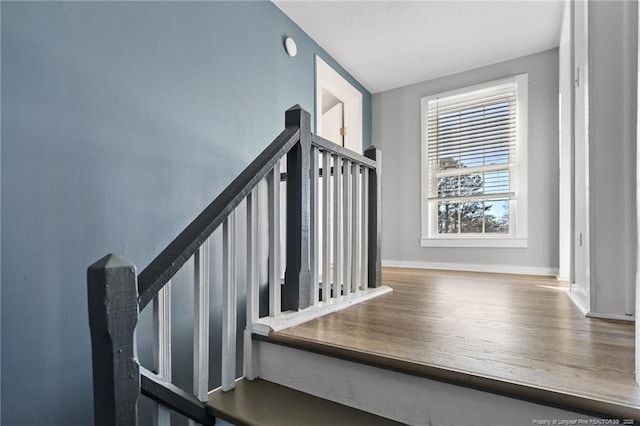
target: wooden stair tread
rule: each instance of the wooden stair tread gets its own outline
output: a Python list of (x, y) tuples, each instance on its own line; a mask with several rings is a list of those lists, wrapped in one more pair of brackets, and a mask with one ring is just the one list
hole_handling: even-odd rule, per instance
[(621, 402), (565, 392), (538, 385), (526, 384), (469, 372), (451, 370), (444, 367), (395, 358), (390, 356), (360, 351), (337, 345), (317, 342), (312, 340), (279, 333), (271, 333), (269, 337), (254, 336), (260, 340), (318, 354), (337, 358), (407, 374), (445, 382), (455, 385), (471, 388), (541, 404), (597, 416), (640, 419), (640, 407)]
[(252, 381), (242, 379), (236, 382), (235, 390), (223, 393), (220, 388), (209, 394), (208, 404), (215, 416), (237, 425), (311, 426), (330, 425), (354, 425), (383, 426), (400, 425), (400, 423), (340, 404), (317, 397), (260, 379)]

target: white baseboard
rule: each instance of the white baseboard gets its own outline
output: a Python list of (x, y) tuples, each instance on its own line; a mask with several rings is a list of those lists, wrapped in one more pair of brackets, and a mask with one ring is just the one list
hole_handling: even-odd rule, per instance
[(579, 310), (582, 314), (586, 316), (589, 310), (585, 304), (586, 294), (582, 290), (575, 286), (573, 286), (573, 290), (569, 289), (566, 293), (570, 299)]
[(631, 322), (635, 321), (635, 317), (630, 315), (612, 314), (589, 312), (586, 315), (587, 317), (592, 318), (607, 319), (623, 321), (631, 321)]
[(510, 274), (550, 276), (556, 276), (558, 273), (558, 268), (505, 265), (468, 264), (458, 263), (444, 263), (432, 262), (410, 261), (386, 260), (382, 260), (382, 266), (391, 267), (449, 270), (475, 272), (501, 273)]
[(635, 321), (635, 316), (618, 314), (599, 313), (595, 312), (590, 312), (588, 308), (585, 304), (586, 296), (585, 292), (581, 289), (575, 286), (574, 285), (573, 291), (569, 290), (566, 293), (570, 299), (574, 304), (581, 312), (581, 313), (587, 317), (592, 318), (606, 319), (624, 321), (628, 321), (632, 322)]

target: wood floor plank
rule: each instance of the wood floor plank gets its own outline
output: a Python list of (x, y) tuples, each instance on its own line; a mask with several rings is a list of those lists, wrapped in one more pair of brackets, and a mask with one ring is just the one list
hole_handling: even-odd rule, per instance
[(351, 426), (356, 425), (379, 426), (400, 426), (400, 423), (324, 399), (320, 398), (260, 379), (253, 381), (243, 379), (236, 382), (235, 390), (228, 392), (223, 392), (220, 388), (209, 393), (208, 403), (213, 415), (239, 426), (328, 426)]
[[(383, 284), (394, 288), (393, 292), (356, 306), (274, 334), (271, 338), (291, 343), (297, 340), (308, 346), (324, 345), (343, 352), (353, 358), (374, 356), (377, 363), (386, 358), (405, 368), (412, 365), (415, 371), (431, 371), (432, 367), (467, 373), (492, 380), (503, 381), (541, 390), (570, 394), (593, 401), (593, 408), (624, 407), (614, 413), (640, 416), (640, 390), (633, 380), (634, 366), (634, 323), (584, 317), (566, 296), (566, 285), (551, 278), (513, 275), (385, 268), (383, 272)], [(587, 409), (591, 406), (584, 402), (579, 408)]]

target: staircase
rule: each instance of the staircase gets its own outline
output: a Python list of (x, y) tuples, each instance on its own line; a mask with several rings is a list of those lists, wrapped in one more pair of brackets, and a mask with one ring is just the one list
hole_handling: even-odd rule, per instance
[[(380, 152), (372, 147), (360, 155), (310, 133), (310, 114), (297, 105), (285, 112), (285, 130), (138, 275), (135, 265), (111, 253), (88, 267), (87, 277), (93, 368), (95, 425), (137, 425), (139, 395), (154, 401), (153, 424), (170, 425), (172, 411), (187, 417), (191, 424), (213, 425), (217, 418), (238, 425), (445, 425), (531, 425), (532, 421), (565, 420), (571, 424), (631, 424), (639, 411), (605, 401), (597, 405), (578, 396), (532, 392), (530, 387), (432, 366), (411, 367), (402, 361), (373, 353), (357, 353), (348, 348), (323, 346), (310, 341), (290, 339), (281, 331), (379, 297), (390, 297), (391, 288), (382, 285), (380, 261)], [(193, 292), (193, 332), (192, 389), (179, 388), (172, 380), (171, 292)], [(153, 365), (140, 366), (137, 356), (136, 326), (145, 307), (153, 312)], [(216, 264), (222, 273), (221, 323), (211, 321), (211, 277)], [(191, 279), (191, 290), (171, 283), (179, 270)], [(238, 332), (239, 300), (245, 305), (245, 328)], [(221, 348), (221, 365), (213, 365), (209, 346)], [(598, 419), (612, 415), (621, 416), (619, 423), (597, 423)], [(211, 250), (214, 232), (221, 238), (221, 250)], [(210, 383), (211, 371), (220, 368), (220, 382)], [(213, 339), (212, 327), (221, 327), (221, 339)]]
[[(252, 424), (267, 414), (257, 409), (265, 405), (280, 416), (274, 424), (300, 424), (295, 409), (278, 409), (278, 405), (294, 399), (310, 419), (338, 424), (343, 419), (371, 424), (394, 424), (382, 418), (308, 395), (295, 395), (291, 389), (257, 379), (261, 376), (256, 336), (284, 329), (386, 293), (392, 290), (381, 285), (380, 250), (380, 152), (370, 147), (363, 156), (310, 133), (310, 114), (297, 105), (285, 112), (285, 128), (259, 156), (138, 275), (134, 265), (114, 254), (107, 255), (90, 266), (87, 273), (89, 314), (92, 344), (95, 425), (134, 425), (138, 423), (137, 405), (141, 394), (156, 402), (154, 424), (169, 425), (171, 409), (200, 424), (213, 424), (217, 414), (239, 424)], [(191, 268), (194, 300), (193, 347), (193, 388), (188, 391), (172, 384), (171, 335), (171, 292), (184, 289), (171, 287), (171, 279), (183, 268)], [(222, 339), (214, 344), (222, 346), (221, 386), (212, 392), (209, 384), (210, 354), (210, 282), (212, 259), (210, 244), (211, 235), (220, 228), (222, 236)], [(146, 368), (138, 363), (135, 331), (141, 311), (150, 305), (153, 312), (153, 365)], [(246, 289), (246, 330), (237, 337), (237, 297), (239, 288)], [(267, 287), (268, 315), (260, 316), (260, 265), (268, 265)], [(232, 414), (229, 401), (237, 401), (254, 406), (256, 410), (241, 410), (243, 414)], [(238, 381), (236, 354), (242, 350), (242, 380)], [(239, 257), (246, 258), (246, 271), (238, 271)], [(235, 348), (238, 337), (243, 341), (242, 348)], [(307, 410), (324, 413), (310, 415)], [(257, 396), (267, 398), (262, 404)]]

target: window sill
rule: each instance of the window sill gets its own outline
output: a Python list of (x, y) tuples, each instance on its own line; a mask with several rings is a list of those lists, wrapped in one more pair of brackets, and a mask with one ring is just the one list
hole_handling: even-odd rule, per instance
[(528, 242), (527, 238), (506, 237), (488, 238), (427, 238), (423, 237), (420, 239), (421, 247), (446, 247), (469, 248), (528, 248)]

